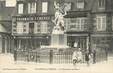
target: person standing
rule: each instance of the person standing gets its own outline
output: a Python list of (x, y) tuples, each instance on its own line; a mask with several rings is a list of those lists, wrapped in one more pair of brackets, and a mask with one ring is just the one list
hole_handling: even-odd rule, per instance
[(77, 52), (76, 49), (73, 53), (72, 57), (73, 65), (75, 66), (77, 62)]
[(92, 51), (89, 55), (89, 63), (92, 64), (93, 62), (93, 53)]
[(72, 61), (73, 59), (73, 65), (76, 66), (76, 64), (82, 62), (82, 53), (80, 48), (79, 48), (73, 52)]
[(79, 48), (77, 53), (78, 57), (78, 62), (82, 62), (83, 57), (82, 56), (81, 48)]
[(93, 52), (93, 64), (97, 63), (96, 62), (96, 49), (94, 47)]
[(89, 65), (89, 52), (87, 50), (85, 53), (85, 60), (87, 64), (88, 67)]
[(14, 49), (14, 61), (17, 61), (17, 51), (18, 50)]
[(50, 50), (50, 64), (54, 63), (53, 62), (53, 50)]
[(106, 61), (108, 60), (108, 49), (106, 47), (105, 49)]

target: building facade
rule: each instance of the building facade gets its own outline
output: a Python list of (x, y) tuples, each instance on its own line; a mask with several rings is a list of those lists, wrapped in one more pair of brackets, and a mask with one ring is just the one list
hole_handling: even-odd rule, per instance
[(31, 0), (17, 0), (16, 9), (16, 14), (17, 15), (13, 16), (12, 23), (12, 34), (14, 37), (15, 44), (15, 48), (26, 49), (32, 48), (33, 49), (40, 48), (41, 45), (49, 45), (50, 43), (51, 37), (51, 33), (55, 24), (51, 21), (54, 19), (55, 10), (54, 12), (54, 1), (58, 1), (61, 4), (67, 4), (67, 7), (64, 9), (69, 9), (66, 16), (63, 17), (65, 17), (64, 22), (65, 20), (65, 26), (67, 37), (67, 42), (68, 46), (73, 47), (79, 47), (83, 49), (91, 48), (89, 49), (98, 48), (106, 48), (110, 50), (112, 50), (113, 48), (112, 44), (113, 42), (113, 13), (112, 9), (113, 1), (111, 0)]
[(12, 21), (11, 17), (13, 13), (14, 9), (14, 7), (6, 7), (6, 1), (5, 0), (1, 0), (0, 3), (0, 53), (11, 53), (13, 50), (13, 37), (11, 35), (11, 29)]
[[(95, 49), (93, 48), (100, 49), (106, 49), (111, 51), (112, 49), (113, 51), (113, 46), (111, 45), (113, 42), (113, 33), (112, 29), (113, 31), (112, 25), (113, 27), (112, 19), (113, 21), (112, 16), (112, 7), (113, 1), (111, 0), (75, 0), (75, 3), (74, 0), (66, 0), (64, 1), (71, 2), (72, 4), (72, 10), (69, 11), (66, 17), (67, 29), (67, 33), (69, 37), (69, 38), (68, 42), (71, 43), (75, 42), (74, 41), (78, 42), (79, 46), (80, 47), (84, 49), (84, 48)], [(85, 45), (86, 45), (86, 47), (82, 47)], [(88, 43), (84, 42), (87, 41)], [(73, 46), (72, 44), (70, 45)], [(73, 40), (74, 39), (76, 40)]]
[(112, 29), (113, 24), (112, 20), (113, 20), (112, 16), (113, 12), (112, 7), (113, 1), (111, 0), (97, 0), (94, 5), (95, 6), (92, 11), (93, 23), (93, 27), (94, 25), (93, 31), (91, 37), (91, 46), (95, 48), (101, 48), (106, 49), (110, 51), (113, 51), (113, 45), (112, 47), (113, 39), (113, 27)]
[(54, 25), (52, 21), (53, 20), (54, 12), (54, 1), (52, 0), (31, 0), (33, 1), (29, 0), (17, 0), (16, 9), (16, 14), (17, 15), (13, 16), (12, 31), (12, 35), (14, 36), (15, 40), (15, 47), (18, 48), (24, 48), (22, 49), (30, 48), (34, 49), (38, 48), (42, 45), (48, 45), (50, 41), (50, 34), (52, 30), (52, 28)]

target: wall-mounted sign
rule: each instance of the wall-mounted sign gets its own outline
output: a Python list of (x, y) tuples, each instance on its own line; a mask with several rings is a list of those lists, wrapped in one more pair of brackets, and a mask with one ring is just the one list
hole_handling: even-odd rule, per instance
[(51, 17), (49, 16), (42, 16), (30, 17), (18, 17), (17, 15), (16, 20), (19, 21), (37, 21), (41, 20), (39, 21), (43, 20), (41, 21), (46, 20), (51, 20)]

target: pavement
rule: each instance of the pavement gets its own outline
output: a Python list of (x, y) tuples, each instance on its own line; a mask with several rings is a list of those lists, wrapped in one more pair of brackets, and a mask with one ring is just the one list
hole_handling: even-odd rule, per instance
[(58, 72), (63, 73), (63, 72), (68, 73), (70, 73), (68, 72), (73, 73), (113, 73), (113, 68), (112, 70), (113, 64), (113, 58), (112, 56), (108, 58), (108, 61), (105, 61), (99, 62), (95, 64), (90, 64), (88, 67), (87, 64), (84, 63), (80, 64), (76, 65), (78, 66), (74, 66), (71, 64), (54, 64), (42, 63), (28, 62), (20, 61), (14, 62), (13, 55), (11, 54), (0, 54), (0, 73), (39, 73), (37, 72), (42, 73), (49, 73), (47, 72), (52, 73), (60, 73)]

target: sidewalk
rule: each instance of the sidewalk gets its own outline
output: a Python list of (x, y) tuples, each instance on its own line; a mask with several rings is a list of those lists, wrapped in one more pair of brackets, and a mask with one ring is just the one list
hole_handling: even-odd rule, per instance
[[(41, 73), (39, 72), (44, 73), (49, 73), (47, 72), (52, 73), (59, 73), (59, 72), (63, 73), (61, 72), (70, 73), (68, 72), (73, 73), (113, 73), (113, 68), (112, 70), (113, 64), (113, 57), (109, 57), (108, 60), (109, 61), (105, 61), (94, 64), (92, 64), (88, 67), (85, 63), (83, 64), (79, 64), (78, 67), (79, 65), (79, 69), (77, 69), (71, 64), (46, 64), (42, 63), (28, 62), (24, 62), (20, 61), (22, 62), (17, 61), (19, 62), (14, 62), (13, 57), (12, 59), (13, 55), (9, 54), (7, 55), (0, 55), (0, 73), (10, 73), (8, 72), (15, 73), (21, 73), (19, 72), (24, 73), (37, 73), (37, 72)], [(4, 60), (6, 61), (3, 61)]]

